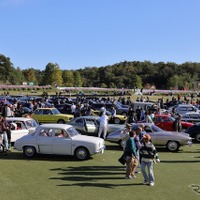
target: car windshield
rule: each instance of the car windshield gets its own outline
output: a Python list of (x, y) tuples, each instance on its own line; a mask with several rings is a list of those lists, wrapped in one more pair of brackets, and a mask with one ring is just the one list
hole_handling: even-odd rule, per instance
[(66, 132), (70, 135), (68, 136), (73, 137), (80, 134), (77, 132), (77, 130), (73, 127), (71, 127), (66, 130)]
[(25, 123), (28, 129), (32, 127), (37, 127), (38, 125), (38, 124), (34, 119), (30, 119), (30, 120), (25, 121)]
[(53, 114), (61, 114), (60, 111), (56, 108), (55, 108), (51, 110)]

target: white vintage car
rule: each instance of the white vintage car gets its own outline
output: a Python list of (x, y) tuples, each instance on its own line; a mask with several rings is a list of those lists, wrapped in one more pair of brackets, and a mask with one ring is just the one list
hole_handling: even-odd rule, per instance
[(91, 136), (86, 136), (79, 134), (73, 126), (65, 124), (43, 124), (39, 125), (34, 133), (24, 136), (16, 141), (14, 145), (17, 150), (22, 151), (26, 157), (32, 157), (36, 154), (49, 154), (66, 155), (70, 155), (75, 156), (79, 160), (84, 160), (88, 158), (92, 155), (98, 153), (103, 153), (105, 148), (104, 140), (100, 138)]
[(13, 143), (18, 139), (25, 135), (33, 133), (38, 125), (39, 125), (35, 120), (31, 118), (19, 117), (10, 117), (6, 119), (11, 126), (11, 143)]

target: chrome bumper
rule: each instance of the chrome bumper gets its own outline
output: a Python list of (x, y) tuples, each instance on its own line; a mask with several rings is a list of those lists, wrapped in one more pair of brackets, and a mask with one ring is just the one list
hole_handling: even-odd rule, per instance
[(103, 146), (99, 149), (94, 152), (95, 154), (99, 153), (103, 154), (105, 149), (106, 149), (106, 146), (105, 145)]

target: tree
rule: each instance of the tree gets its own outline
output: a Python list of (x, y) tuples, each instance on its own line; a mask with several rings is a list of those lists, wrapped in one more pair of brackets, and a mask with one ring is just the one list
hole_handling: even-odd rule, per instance
[(26, 76), (26, 81), (29, 82), (33, 82), (35, 86), (36, 84), (37, 86), (37, 80), (35, 74), (35, 70), (32, 68), (28, 68), (30, 69), (23, 70), (23, 74), (25, 78)]
[(63, 85), (70, 87), (72, 87), (74, 83), (74, 74), (72, 70), (64, 70), (62, 74), (63, 81)]
[(74, 86), (79, 87), (83, 86), (82, 85), (82, 82), (81, 77), (79, 71), (74, 71)]
[(62, 75), (62, 71), (60, 69), (58, 64), (49, 63), (46, 67), (46, 69), (44, 71), (43, 84), (46, 85), (57, 85), (61, 86), (63, 82)]

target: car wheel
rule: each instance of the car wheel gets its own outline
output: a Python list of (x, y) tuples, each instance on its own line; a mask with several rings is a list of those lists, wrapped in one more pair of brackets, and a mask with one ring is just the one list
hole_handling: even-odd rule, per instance
[(3, 153), (5, 148), (4, 149), (4, 145), (0, 145), (0, 153)]
[(84, 160), (88, 159), (89, 155), (89, 153), (87, 149), (83, 147), (80, 147), (75, 150), (75, 155), (78, 160)]
[(167, 149), (172, 152), (175, 152), (179, 150), (180, 144), (178, 142), (174, 141), (169, 141), (167, 144)]
[(121, 122), (119, 118), (115, 118), (114, 121), (115, 124), (120, 124), (120, 122)]
[(35, 147), (29, 146), (27, 146), (23, 148), (23, 153), (26, 157), (30, 157), (29, 158), (34, 156), (36, 154), (36, 150)]
[(65, 124), (65, 121), (61, 119), (60, 120), (59, 119), (57, 123), (61, 124)]
[(200, 142), (200, 133), (197, 133), (195, 136), (195, 140), (198, 142)]

